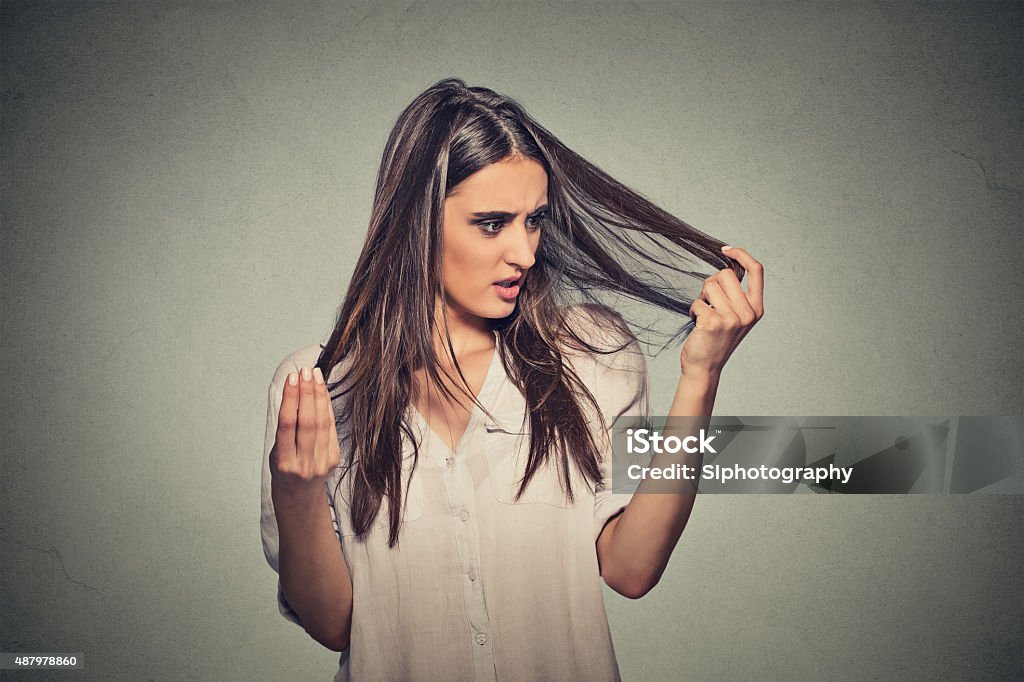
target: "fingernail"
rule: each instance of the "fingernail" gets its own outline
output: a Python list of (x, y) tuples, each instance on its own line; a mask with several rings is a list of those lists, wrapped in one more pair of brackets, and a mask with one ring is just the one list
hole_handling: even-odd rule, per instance
[(319, 384), (323, 385), (324, 381), (321, 369), (319, 367), (315, 367), (313, 371), (313, 377), (316, 384)]
[(289, 372), (287, 379), (289, 384), (293, 386), (298, 383), (298, 374), (295, 372)]
[(303, 380), (308, 381), (312, 379), (312, 373), (310, 367), (302, 367), (302, 374)]
[(723, 251), (733, 248), (731, 245), (726, 245), (722, 246), (722, 248)]

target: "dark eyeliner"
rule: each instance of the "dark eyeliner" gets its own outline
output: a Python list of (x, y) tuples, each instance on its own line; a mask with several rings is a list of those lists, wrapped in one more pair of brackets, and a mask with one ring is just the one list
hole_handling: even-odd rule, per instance
[[(491, 220), (481, 219), (473, 222), (472, 224), (476, 226), (486, 237), (494, 237), (500, 232), (504, 223), (499, 220)], [(496, 225), (499, 227), (492, 232), (484, 227), (492, 225)]]

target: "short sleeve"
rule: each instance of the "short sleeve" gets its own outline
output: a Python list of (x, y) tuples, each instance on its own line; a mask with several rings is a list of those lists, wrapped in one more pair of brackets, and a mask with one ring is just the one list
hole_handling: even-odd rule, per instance
[(594, 529), (595, 543), (608, 521), (623, 511), (632, 498), (633, 492), (615, 492), (612, 486), (612, 440), (610, 429), (617, 419), (628, 416), (645, 417), (650, 414), (647, 380), (646, 359), (636, 340), (631, 340), (629, 344), (617, 353), (596, 357), (596, 378), (591, 390), (601, 409), (608, 431), (604, 435), (601, 451), (602, 459), (600, 466), (603, 480), (595, 494)]
[(612, 491), (612, 438), (611, 429), (617, 419), (624, 417), (648, 417), (650, 413), (646, 358), (636, 339), (629, 331), (624, 319), (610, 308), (593, 305), (581, 305), (570, 308), (568, 317), (571, 325), (581, 338), (596, 347), (608, 350), (619, 349), (609, 353), (587, 353), (576, 357), (580, 376), (594, 397), (603, 418), (606, 430), (598, 435), (602, 484), (595, 490), (594, 531), (595, 543), (607, 522), (624, 510), (632, 497), (632, 492)]
[[(271, 478), (269, 462), (270, 453), (275, 443), (279, 409), (287, 376), (291, 372), (315, 365), (319, 357), (320, 346), (314, 344), (303, 348), (291, 354), (280, 363), (268, 387), (268, 398), (267, 419), (263, 451), (261, 481), (261, 514), (260, 523), (262, 543), (266, 560), (273, 570), (279, 573), (279, 532), (271, 494)], [(289, 621), (302, 625), (300, 620), (285, 598), (279, 577), (277, 591), (277, 600), (280, 613)], [(328, 488), (324, 503), (329, 505), (336, 533), (338, 533), (338, 525)]]

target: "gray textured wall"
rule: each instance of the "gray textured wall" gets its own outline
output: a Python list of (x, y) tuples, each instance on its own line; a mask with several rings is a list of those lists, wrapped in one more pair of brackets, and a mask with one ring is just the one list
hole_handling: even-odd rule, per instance
[[(276, 613), (273, 572), (264, 564), (257, 527), (259, 463), (267, 384), (279, 359), (299, 346), (326, 339), (365, 231), (377, 161), (391, 123), (414, 94), (450, 74), (511, 94), (569, 145), (686, 220), (751, 252), (767, 266), (766, 317), (730, 361), (715, 408), (717, 414), (864, 415), (1022, 414), (1021, 292), (1022, 8), (1021, 3), (554, 3), (337, 4), (189, 2), (52, 3), (3, 1), (2, 114), (2, 619), (1, 651), (84, 651), (90, 679), (331, 679), (337, 659)], [(608, 593), (609, 614), (624, 679), (911, 679), (1007, 676), (1023, 667), (1024, 611), (1020, 578), (1021, 496), (807, 496), (702, 497), (661, 585), (636, 603)], [(674, 351), (650, 361), (656, 405), (668, 405), (675, 379)]]

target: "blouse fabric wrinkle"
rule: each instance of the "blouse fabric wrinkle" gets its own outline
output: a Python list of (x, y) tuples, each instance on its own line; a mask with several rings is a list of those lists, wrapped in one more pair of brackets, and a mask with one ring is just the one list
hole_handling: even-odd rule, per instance
[[(341, 653), (335, 682), (373, 680), (620, 680), (604, 605), (595, 542), (605, 524), (625, 507), (632, 494), (611, 491), (611, 437), (598, 429), (599, 420), (588, 414), (601, 454), (605, 483), (595, 491), (573, 466), (574, 503), (567, 502), (554, 467), (541, 467), (518, 502), (514, 500), (530, 448), (525, 398), (507, 376), (496, 348), (477, 399), (491, 415), (474, 406), (465, 432), (453, 451), (434, 434), (415, 408), (409, 407), (409, 420), (421, 451), (412, 475), (412, 445), (404, 441), (403, 461), (407, 499), (397, 547), (388, 549), (387, 499), (365, 541), (357, 541), (350, 519), (351, 475), (341, 476), (341, 468), (325, 483), (326, 499), (353, 584), (353, 615), (349, 649)], [(635, 340), (620, 351), (607, 355), (573, 354), (566, 359), (594, 396), (609, 427), (619, 415), (648, 415), (646, 361)], [(316, 364), (321, 348), (315, 344), (297, 350), (281, 362), (270, 385), (262, 475), (261, 534), (267, 563), (278, 573), (278, 529), (271, 496), (269, 458), (276, 434), (278, 410), (288, 373)], [(282, 616), (302, 625), (285, 598), (279, 578), (276, 598)], [(350, 435), (341, 424), (338, 435), (343, 447)], [(337, 381), (340, 368), (336, 367), (328, 381)]]

